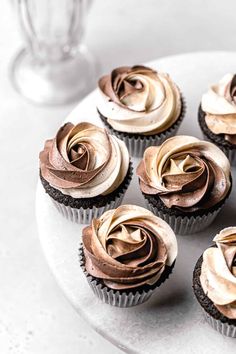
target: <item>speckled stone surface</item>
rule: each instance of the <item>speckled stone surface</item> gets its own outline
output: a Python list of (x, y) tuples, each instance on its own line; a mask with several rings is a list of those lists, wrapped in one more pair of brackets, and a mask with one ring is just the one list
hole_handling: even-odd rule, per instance
[[(155, 353), (198, 353), (203, 352), (207, 354), (226, 352), (230, 354), (235, 353), (235, 340), (221, 336), (206, 323), (202, 315), (201, 309), (194, 298), (191, 287), (192, 273), (196, 261), (201, 253), (211, 242), (213, 237), (221, 228), (235, 224), (235, 218), (236, 206), (234, 201), (236, 196), (234, 190), (223, 210), (212, 226), (205, 231), (195, 235), (178, 236), (179, 254), (174, 271), (169, 280), (164, 283), (148, 302), (135, 308), (126, 309), (114, 308), (102, 303), (92, 293), (78, 265), (77, 250), (81, 235), (81, 226), (73, 224), (62, 217), (53, 206), (39, 183), (37, 190), (36, 207), (39, 235), (44, 252), (50, 267), (64, 293), (75, 308), (99, 333), (128, 353), (150, 354)], [(202, 92), (204, 92), (209, 83), (214, 82), (226, 72), (235, 70), (236, 53), (218, 52), (199, 53), (168, 57), (151, 63), (150, 65), (158, 69), (167, 71), (179, 85), (187, 100), (187, 114), (179, 132), (185, 134), (190, 134), (202, 137), (197, 122), (197, 111)], [(101, 125), (95, 109), (96, 91), (87, 97), (66, 119), (75, 122), (87, 119), (91, 122)], [(139, 191), (136, 177), (134, 177), (126, 195), (124, 202), (144, 205), (143, 197)], [(139, 159), (133, 159), (135, 166)], [(233, 169), (233, 179), (236, 173)]]

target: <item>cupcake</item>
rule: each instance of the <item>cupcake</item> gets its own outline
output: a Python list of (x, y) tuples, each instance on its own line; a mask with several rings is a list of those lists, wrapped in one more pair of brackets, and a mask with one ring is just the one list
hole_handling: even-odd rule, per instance
[(209, 142), (203, 141), (191, 136), (176, 136), (166, 140), (162, 145), (149, 147), (145, 150), (143, 158), (137, 168), (137, 174), (139, 178), (140, 187), (145, 199), (148, 208), (155, 214), (168, 222), (176, 234), (191, 234), (202, 230), (212, 222), (220, 210), (231, 190), (231, 178), (229, 161), (223, 152), (216, 146)]
[(125, 142), (131, 155), (137, 157), (141, 157), (144, 151), (148, 146), (161, 144), (167, 138), (176, 134), (185, 112), (185, 105), (179, 89), (168, 74), (158, 72), (150, 68), (143, 66), (134, 66), (132, 67), (120, 67), (112, 71), (111, 74), (104, 76), (98, 81), (99, 90), (97, 108), (99, 114), (106, 127), (114, 134)]
[(177, 243), (175, 235), (169, 225), (146, 209), (133, 205), (122, 205), (116, 209), (107, 211), (99, 219), (93, 219), (91, 225), (83, 229), (82, 240), (82, 245), (79, 250), (80, 258), (80, 264), (90, 286), (95, 294), (104, 302), (108, 304), (120, 307), (128, 307), (140, 304), (149, 299), (155, 289), (168, 278), (174, 266), (177, 254)]
[(43, 151), (40, 154), (40, 175), (42, 184), (45, 190), (49, 195), (59, 211), (66, 217), (71, 220), (78, 223), (90, 223), (93, 217), (98, 217), (105, 211), (120, 205), (130, 182), (132, 175), (132, 168), (127, 148), (125, 144), (116, 137), (108, 134), (105, 129), (101, 128), (89, 123), (85, 122), (74, 125), (71, 123), (67, 123), (59, 129), (54, 139), (46, 141)]
[(207, 249), (199, 259), (195, 267), (193, 277), (193, 289), (196, 297), (204, 312), (207, 322), (215, 329), (224, 335), (236, 338), (236, 227), (229, 227), (222, 230), (214, 239), (215, 245)]
[(199, 108), (198, 118), (201, 129), (206, 139), (215, 143), (227, 156), (232, 164), (232, 165), (236, 165), (236, 74), (227, 74), (216, 84), (211, 86), (207, 92), (202, 97), (201, 104)]

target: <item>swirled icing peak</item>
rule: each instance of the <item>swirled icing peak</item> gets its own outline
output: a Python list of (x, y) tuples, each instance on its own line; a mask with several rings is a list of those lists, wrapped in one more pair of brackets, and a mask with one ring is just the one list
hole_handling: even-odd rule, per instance
[(103, 280), (104, 284), (113, 289), (129, 289), (138, 287), (147, 284), (154, 284), (160, 277), (166, 266), (171, 266), (175, 260), (177, 255), (177, 243), (176, 238), (172, 230), (166, 222), (155, 216), (149, 211), (141, 207), (133, 205), (122, 205), (116, 209), (105, 212), (99, 219), (94, 219), (91, 226), (86, 227), (83, 231), (83, 245), (85, 257), (85, 268), (90, 275)]
[(102, 77), (98, 83), (100, 91), (97, 107), (100, 113), (106, 118), (108, 122), (115, 130), (130, 133), (136, 133), (146, 135), (156, 134), (161, 132), (173, 125), (180, 115), (181, 109), (181, 97), (179, 89), (167, 74), (161, 73), (144, 66), (138, 65), (131, 67), (120, 67), (114, 70), (108, 75)]
[(225, 198), (230, 188), (230, 165), (228, 159), (222, 151), (212, 143), (200, 140), (191, 136), (176, 136), (166, 140), (162, 145), (149, 147), (145, 150), (143, 159), (137, 167), (137, 174), (140, 179), (140, 186), (143, 193), (153, 195), (158, 195), (165, 205), (169, 208), (174, 207), (188, 212), (192, 212), (196, 210), (209, 208), (215, 205)]
[(236, 319), (236, 227), (229, 227), (224, 229), (218, 234), (214, 238), (217, 247), (209, 247), (203, 254), (203, 261), (202, 263), (200, 279), (203, 290), (208, 297), (214, 304), (219, 311), (225, 316), (231, 319)]
[(108, 134), (105, 129), (100, 128), (90, 123), (81, 123), (74, 125), (71, 123), (67, 123), (60, 128), (55, 138), (45, 142), (44, 150), (40, 154), (40, 167), (42, 176), (53, 186), (65, 194), (70, 195), (75, 198), (87, 198), (111, 193), (114, 190), (121, 184), (127, 174), (129, 163), (129, 156), (128, 151), (124, 143), (117, 138)]

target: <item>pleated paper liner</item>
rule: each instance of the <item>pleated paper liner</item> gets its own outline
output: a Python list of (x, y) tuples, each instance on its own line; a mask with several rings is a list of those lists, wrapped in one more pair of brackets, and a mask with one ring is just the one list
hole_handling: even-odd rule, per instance
[(180, 216), (170, 215), (166, 213), (154, 206), (145, 198), (146, 207), (157, 216), (161, 218), (168, 223), (173, 230), (177, 234), (184, 235), (197, 233), (203, 230), (209, 226), (213, 222), (217, 215), (220, 211), (223, 205), (222, 205), (217, 209), (212, 212), (208, 212), (206, 215), (192, 216), (183, 216), (185, 217)]
[(236, 145), (235, 148), (230, 149), (219, 145), (215, 143), (215, 142), (208, 138), (208, 136), (202, 131), (203, 136), (204, 140), (208, 141), (215, 144), (216, 145), (223, 151), (229, 160), (231, 166), (236, 166)]
[[(62, 215), (67, 219), (73, 222), (80, 224), (90, 224), (93, 218), (99, 218), (105, 211), (116, 208), (121, 205), (124, 195), (128, 188), (132, 178), (133, 170), (132, 163), (130, 162), (129, 170), (121, 186), (117, 188), (117, 193), (113, 192), (112, 198), (107, 198), (106, 204), (99, 206), (94, 206), (94, 205), (87, 207), (82, 206), (77, 208), (69, 204), (67, 198), (68, 196), (64, 195), (59, 191), (49, 185), (49, 183), (40, 176), (43, 186), (45, 190), (49, 195), (53, 203), (61, 215)], [(56, 197), (59, 193), (60, 198)], [(63, 203), (65, 197), (66, 202)]]
[(224, 323), (221, 321), (214, 318), (204, 311), (204, 315), (207, 322), (216, 330), (223, 335), (224, 335), (228, 337), (236, 338), (236, 326), (228, 324), (229, 323)]
[(115, 290), (111, 289), (104, 285), (101, 280), (92, 276), (86, 271), (84, 254), (82, 244), (81, 244), (79, 248), (79, 263), (81, 268), (84, 273), (88, 283), (94, 294), (104, 303), (121, 308), (125, 308), (135, 306), (143, 303), (149, 299), (157, 287), (159, 287), (169, 276), (172, 272), (175, 262), (171, 266), (167, 266), (158, 281), (153, 285), (148, 285), (144, 286), (139, 289), (135, 290)]
[(152, 146), (156, 146), (160, 145), (167, 139), (171, 137), (176, 135), (180, 125), (183, 119), (186, 112), (186, 104), (185, 100), (182, 95), (182, 107), (180, 115), (176, 122), (170, 127), (165, 131), (158, 134), (146, 136), (144, 135), (126, 133), (120, 132), (112, 128), (110, 124), (108, 123), (106, 118), (98, 111), (99, 115), (105, 126), (111, 134), (116, 136), (120, 139), (125, 142), (126, 145), (131, 156), (136, 157), (142, 157), (144, 152), (147, 147)]
[(192, 214), (191, 213), (184, 215), (176, 215), (169, 213), (167, 208), (163, 210), (161, 206), (155, 205), (149, 199), (147, 195), (143, 194), (145, 201), (146, 207), (157, 216), (161, 218), (168, 223), (175, 233), (176, 234), (185, 235), (197, 233), (203, 230), (209, 226), (214, 220), (224, 205), (226, 201), (230, 195), (232, 188), (232, 179), (230, 176), (231, 180), (231, 185), (227, 194), (223, 200), (208, 210), (205, 210), (204, 214), (200, 215)]
[[(230, 337), (236, 338), (236, 320), (229, 319), (219, 312), (219, 311), (208, 297), (203, 291), (200, 279), (202, 262), (203, 258), (203, 255), (201, 255), (195, 265), (193, 275), (193, 290), (196, 298), (202, 309), (205, 318), (208, 324), (209, 324), (216, 330), (223, 335)], [(216, 245), (211, 246), (216, 248)]]

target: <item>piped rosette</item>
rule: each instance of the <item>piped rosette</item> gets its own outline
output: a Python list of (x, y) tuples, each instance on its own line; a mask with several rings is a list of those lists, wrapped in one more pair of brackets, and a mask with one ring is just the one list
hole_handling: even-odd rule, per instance
[[(129, 154), (127, 149), (124, 143), (116, 137), (108, 134), (106, 130), (87, 122), (74, 125), (71, 123), (67, 123), (60, 128), (54, 139), (47, 140), (43, 150), (40, 154), (40, 170), (42, 181), (47, 193), (57, 202), (58, 208), (66, 215), (72, 215), (73, 220), (79, 222), (89, 222), (93, 216), (97, 215), (98, 209), (101, 207), (100, 213), (111, 206), (118, 206), (122, 199), (124, 192), (127, 188), (131, 177), (131, 170)], [(76, 210), (80, 209), (81, 213)]]
[(105, 298), (112, 289), (111, 296), (121, 296), (125, 292), (126, 296), (130, 296), (135, 300), (135, 294), (139, 289), (139, 297), (143, 293), (144, 298), (152, 290), (168, 277), (174, 264), (177, 254), (177, 242), (173, 231), (164, 221), (154, 215), (149, 211), (143, 208), (133, 205), (122, 205), (116, 209), (105, 212), (99, 219), (94, 219), (91, 224), (83, 230), (83, 264), (85, 273), (97, 281), (95, 286), (102, 285), (101, 292)]
[[(194, 137), (188, 136), (177, 136), (167, 140), (160, 146), (153, 146), (146, 149), (142, 160), (137, 168), (137, 172), (140, 182), (140, 187), (149, 206), (152, 204), (157, 213), (162, 210), (167, 214), (170, 211), (177, 216), (205, 215), (210, 210), (216, 208), (229, 194), (231, 187), (230, 165), (228, 160), (224, 153), (216, 146), (210, 142), (202, 141)], [(157, 207), (162, 207), (159, 211)]]
[(137, 65), (132, 67), (125, 66), (114, 69), (110, 74), (104, 76), (100, 79), (98, 84), (99, 88), (97, 107), (99, 113), (103, 121), (108, 128), (121, 139), (125, 141), (131, 154), (135, 156), (140, 156), (144, 149), (151, 144), (160, 143), (166, 138), (175, 134), (184, 114), (185, 108), (179, 88), (172, 80), (168, 74), (162, 73), (141, 65)]

